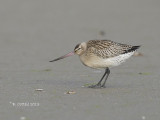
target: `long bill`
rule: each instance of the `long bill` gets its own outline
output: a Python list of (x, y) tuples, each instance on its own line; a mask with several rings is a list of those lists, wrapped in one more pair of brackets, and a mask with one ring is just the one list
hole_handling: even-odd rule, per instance
[(57, 61), (64, 58), (74, 55), (74, 51), (73, 51), (69, 53), (60, 57), (50, 61), (48, 62), (52, 62)]

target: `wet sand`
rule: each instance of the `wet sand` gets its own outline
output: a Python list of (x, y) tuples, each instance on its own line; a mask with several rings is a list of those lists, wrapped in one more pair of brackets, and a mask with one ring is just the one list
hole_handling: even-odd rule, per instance
[[(1, 2), (0, 7), (0, 14), (1, 18), (0, 23), (0, 96), (0, 120), (87, 120), (160, 120), (160, 83), (159, 76), (160, 66), (159, 62), (160, 56), (160, 23), (160, 2), (155, 0), (133, 0), (130, 2), (126, 0), (116, 1), (106, 0), (108, 1), (100, 0), (85, 0), (77, 1), (73, 0), (65, 1), (61, 0), (49, 1), (40, 1), (36, 0), (28, 1), (10, 0)], [(83, 66), (77, 55), (54, 63), (49, 63), (49, 61), (73, 50), (76, 44), (92, 39), (109, 39), (117, 42), (135, 45), (143, 45), (139, 50), (144, 56), (133, 57), (120, 66), (111, 69), (111, 73), (104, 89), (92, 89), (85, 87), (81, 87), (88, 84), (97, 83), (103, 74), (104, 70), (91, 69)], [(71, 94), (65, 94), (72, 90)]]

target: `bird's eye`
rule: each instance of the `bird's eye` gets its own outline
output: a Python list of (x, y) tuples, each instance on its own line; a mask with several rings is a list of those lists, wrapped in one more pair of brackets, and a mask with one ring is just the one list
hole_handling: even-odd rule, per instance
[(81, 49), (82, 48), (77, 48), (76, 51)]

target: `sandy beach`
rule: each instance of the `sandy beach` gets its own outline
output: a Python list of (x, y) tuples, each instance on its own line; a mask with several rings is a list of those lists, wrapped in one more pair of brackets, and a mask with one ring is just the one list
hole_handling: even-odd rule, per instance
[[(26, 1), (22, 0), (4, 0), (0, 2), (0, 79), (0, 120), (160, 120), (160, 64), (159, 65), (160, 55), (160, 1), (154, 0), (93, 0), (49, 0), (45, 1), (31, 0)], [(103, 74), (105, 70), (93, 69), (84, 66), (80, 61), (78, 56), (73, 56), (51, 64), (49, 61), (67, 53), (73, 50), (76, 44), (86, 41), (95, 39), (108, 39), (116, 42), (134, 45), (141, 45), (140, 51), (144, 56), (134, 56), (118, 67), (111, 68), (111, 73), (106, 84), (106, 88), (102, 89), (94, 89), (88, 88), (85, 86), (98, 82)]]

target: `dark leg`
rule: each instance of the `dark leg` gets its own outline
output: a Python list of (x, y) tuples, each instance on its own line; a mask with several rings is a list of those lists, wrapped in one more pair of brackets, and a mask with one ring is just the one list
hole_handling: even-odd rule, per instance
[(92, 85), (88, 87), (91, 88), (98, 88), (102, 87), (101, 84), (101, 83), (103, 79), (106, 75), (106, 73), (108, 77), (107, 71), (108, 73), (108, 67), (105, 71), (105, 72), (100, 81), (95, 85)]
[(110, 73), (110, 71), (108, 67), (106, 70), (107, 71), (107, 75), (103, 84), (101, 87), (105, 87), (105, 84)]

